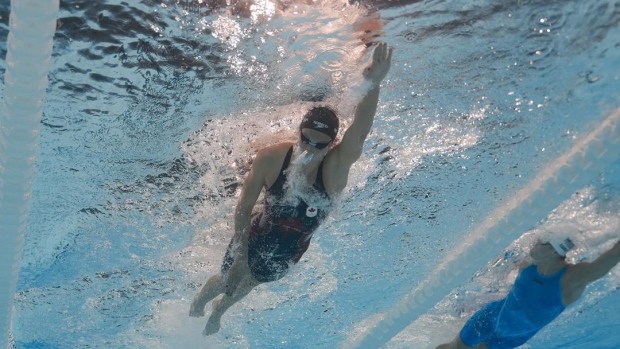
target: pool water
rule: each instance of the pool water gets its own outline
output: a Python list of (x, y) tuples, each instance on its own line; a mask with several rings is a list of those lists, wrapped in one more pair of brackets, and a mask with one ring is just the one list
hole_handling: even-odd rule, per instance
[[(62, 1), (43, 118), (36, 179), (16, 299), (13, 331), (16, 348), (337, 348), (415, 287), (464, 240), (470, 229), (620, 106), (620, 1), (390, 1), (234, 2), (230, 4), (195, 0), (67, 2)], [(363, 156), (353, 168), (347, 189), (332, 217), (316, 232), (310, 249), (286, 278), (257, 288), (223, 317), (221, 332), (207, 339), (200, 335), (206, 320), (187, 317), (190, 300), (208, 276), (217, 272), (232, 232), (232, 212), (251, 156), (260, 146), (294, 138), (299, 118), (317, 96), (337, 107), (346, 125), (361, 91), (360, 71), (368, 56), (368, 43), (382, 39), (395, 48), (392, 70), (383, 84), (377, 116)], [(572, 262), (591, 260), (610, 247), (620, 235), (620, 164), (618, 160), (527, 232), (388, 344), (386, 348), (430, 348), (452, 339), (469, 316), (484, 303), (503, 297), (515, 276), (515, 264), (525, 256), (535, 236), (545, 229), (568, 231), (580, 245), (568, 258)], [(620, 267), (589, 287), (583, 297), (522, 348), (618, 348), (620, 337), (616, 328), (620, 315)], [(9, 3), (0, 2), (0, 37), (7, 37)], [(7, 40), (0, 40), (4, 58)]]

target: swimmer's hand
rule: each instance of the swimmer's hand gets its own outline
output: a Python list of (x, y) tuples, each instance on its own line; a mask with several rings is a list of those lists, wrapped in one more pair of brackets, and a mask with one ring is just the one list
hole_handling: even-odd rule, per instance
[(391, 66), (391, 62), (393, 50), (394, 49), (390, 47), (384, 42), (379, 42), (375, 48), (373, 52), (371, 61), (368, 66), (364, 69), (363, 74), (366, 80), (372, 81), (373, 85), (377, 85), (384, 79), (388, 72)]

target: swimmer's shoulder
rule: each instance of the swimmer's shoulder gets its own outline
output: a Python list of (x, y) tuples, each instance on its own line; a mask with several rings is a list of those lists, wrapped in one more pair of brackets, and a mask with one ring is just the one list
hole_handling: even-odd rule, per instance
[(269, 163), (274, 166), (274, 162), (278, 162), (283, 163), (285, 157), (290, 148), (293, 146), (293, 142), (283, 142), (260, 149), (257, 154), (256, 159), (257, 161)]
[(291, 142), (283, 142), (285, 143), (280, 143), (260, 149), (258, 152), (254, 161), (254, 166), (258, 167), (267, 173), (279, 173), (282, 166), (287, 153), (294, 144)]

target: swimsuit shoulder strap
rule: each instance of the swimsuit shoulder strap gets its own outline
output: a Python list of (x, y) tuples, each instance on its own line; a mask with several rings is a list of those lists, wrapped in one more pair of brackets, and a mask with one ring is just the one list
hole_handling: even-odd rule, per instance
[(324, 162), (322, 161), (319, 166), (315, 182), (315, 187), (321, 191), (325, 193), (326, 191), (324, 184), (323, 177), (323, 168)]
[(272, 195), (279, 196), (283, 194), (283, 188), (286, 181), (286, 177), (284, 173), (290, 163), (291, 157), (292, 157), (293, 147), (291, 147), (288, 151), (286, 155), (283, 163), (278, 177), (271, 187), (267, 189), (267, 192)]
[(293, 150), (293, 147), (291, 146), (288, 151), (285, 157), (285, 159), (282, 166), (281, 171), (280, 173), (283, 174), (283, 172), (287, 169), (291, 159)]

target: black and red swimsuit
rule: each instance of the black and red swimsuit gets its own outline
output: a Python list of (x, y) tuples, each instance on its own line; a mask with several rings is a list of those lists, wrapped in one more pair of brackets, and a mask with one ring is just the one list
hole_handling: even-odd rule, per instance
[[(303, 200), (298, 198), (293, 204), (285, 200), (285, 186), (287, 179), (285, 172), (289, 165), (293, 150), (291, 147), (286, 156), (279, 175), (275, 182), (266, 192), (263, 212), (259, 213), (253, 218), (249, 234), (248, 245), (248, 264), (253, 275), (258, 281), (265, 282), (275, 281), (283, 277), (288, 271), (290, 265), (298, 262), (309, 246), (312, 235), (328, 214), (329, 205), (310, 206)], [(313, 186), (313, 195), (320, 198), (323, 203), (329, 203), (322, 177), (323, 162), (321, 163), (317, 173), (317, 177)], [(229, 246), (222, 267), (222, 272), (225, 273), (233, 262), (231, 246)]]

